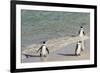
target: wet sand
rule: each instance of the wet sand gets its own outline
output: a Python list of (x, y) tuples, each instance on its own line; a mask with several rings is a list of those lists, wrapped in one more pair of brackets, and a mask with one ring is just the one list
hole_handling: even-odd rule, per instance
[[(81, 55), (79, 56), (75, 56), (75, 50), (76, 44), (78, 37), (74, 37), (70, 38), (71, 37), (64, 37), (66, 38), (61, 38), (49, 40), (49, 41), (46, 43), (50, 45), (48, 45), (50, 52), (50, 53), (47, 57), (43, 58), (40, 57), (38, 52), (37, 54), (36, 52), (38, 48), (39, 46), (40, 48), (41, 44), (39, 44), (38, 43), (38, 47), (36, 47), (37, 45), (33, 44), (29, 46), (28, 47), (23, 49), (22, 52), (22, 63), (29, 63), (33, 62), (31, 63), (36, 62), (43, 62), (58, 61), (62, 61), (77, 60), (85, 60), (90, 58), (90, 41), (88, 37), (85, 37), (85, 50), (81, 52)], [(54, 43), (55, 42), (57, 43), (53, 44), (51, 44), (49, 43)], [(65, 43), (65, 41), (67, 42), (69, 43)], [(55, 48), (54, 46), (56, 44)], [(61, 42), (58, 42), (59, 41)]]

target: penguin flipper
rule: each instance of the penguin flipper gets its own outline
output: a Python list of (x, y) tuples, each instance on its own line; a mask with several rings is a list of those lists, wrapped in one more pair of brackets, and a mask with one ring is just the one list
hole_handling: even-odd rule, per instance
[(86, 35), (84, 31), (83, 30), (83, 34)]
[(42, 49), (42, 45), (37, 51), (37, 53)]
[(49, 55), (49, 49), (47, 47), (46, 49)]
[(75, 54), (76, 54), (78, 46), (78, 44), (76, 45)]

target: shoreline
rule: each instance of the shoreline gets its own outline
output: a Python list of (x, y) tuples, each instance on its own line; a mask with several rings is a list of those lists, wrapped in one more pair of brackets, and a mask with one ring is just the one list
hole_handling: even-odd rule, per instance
[[(79, 37), (63, 37), (61, 38), (51, 39), (47, 41), (47, 44), (46, 44), (50, 51), (53, 51), (58, 50), (64, 46), (74, 43), (78, 42), (76, 41), (79, 40)], [(28, 54), (29, 51), (29, 53), (33, 52), (34, 53), (39, 49), (42, 44), (32, 44), (32, 45), (25, 47), (27, 48), (22, 48), (22, 53), (24, 53)], [(90, 39), (89, 38), (89, 36), (84, 36), (84, 40)]]

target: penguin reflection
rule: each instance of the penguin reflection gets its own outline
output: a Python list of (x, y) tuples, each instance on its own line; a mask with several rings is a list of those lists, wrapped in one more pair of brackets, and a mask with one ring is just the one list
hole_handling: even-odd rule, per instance
[(43, 41), (43, 45), (39, 48), (37, 52), (41, 51), (40, 52), (40, 57), (47, 57), (48, 53), (49, 55), (49, 50), (47, 46), (46, 47), (46, 43), (47, 42)]

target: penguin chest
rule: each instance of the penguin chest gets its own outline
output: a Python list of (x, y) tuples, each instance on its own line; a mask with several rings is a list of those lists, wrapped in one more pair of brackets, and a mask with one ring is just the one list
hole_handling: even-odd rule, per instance
[(43, 55), (47, 54), (46, 47), (47, 46), (43, 46), (42, 49), (42, 53)]
[(79, 36), (82, 37), (83, 37), (83, 30), (81, 30)]

